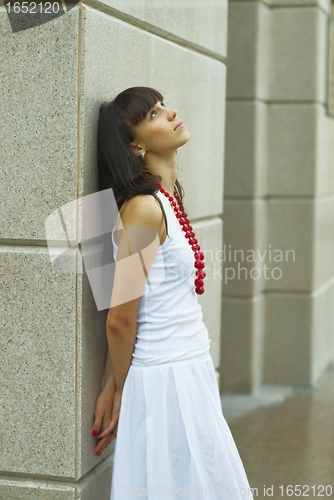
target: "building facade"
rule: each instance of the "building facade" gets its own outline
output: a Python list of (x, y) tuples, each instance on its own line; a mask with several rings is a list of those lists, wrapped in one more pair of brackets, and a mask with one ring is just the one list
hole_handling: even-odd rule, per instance
[[(224, 241), (227, 251), (225, 270), (227, 277), (223, 284), (221, 356), (221, 390), (229, 392), (251, 392), (263, 384), (272, 384), (313, 387), (334, 357), (334, 115), (329, 113), (329, 101), (333, 102), (334, 81), (333, 6), (329, 1), (274, 1), (233, 1), (229, 2), (227, 77), (226, 140), (224, 190)], [(228, 249), (233, 252), (229, 261)]]

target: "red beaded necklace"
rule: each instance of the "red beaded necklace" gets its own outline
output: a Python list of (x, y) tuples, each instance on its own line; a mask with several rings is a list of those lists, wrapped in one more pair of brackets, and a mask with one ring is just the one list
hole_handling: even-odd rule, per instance
[(174, 196), (177, 201), (178, 207), (172, 196), (159, 184), (156, 184), (160, 192), (163, 193), (170, 202), (176, 216), (184, 232), (186, 238), (194, 253), (195, 261), (194, 266), (196, 269), (195, 292), (200, 295), (204, 293), (204, 279), (206, 275), (204, 271), (204, 253), (202, 252), (194, 233), (193, 228), (188, 217), (188, 215), (185, 211), (181, 200), (174, 189)]

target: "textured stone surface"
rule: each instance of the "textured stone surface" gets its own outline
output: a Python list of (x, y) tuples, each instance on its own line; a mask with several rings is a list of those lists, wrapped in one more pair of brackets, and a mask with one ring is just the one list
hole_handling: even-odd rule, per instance
[[(261, 352), (261, 346), (263, 339), (263, 327), (262, 323), (263, 313), (263, 300), (262, 296), (250, 298), (224, 297), (222, 303), (222, 325), (220, 363), (220, 389), (223, 393), (227, 392), (246, 393), (252, 392), (253, 388), (259, 384), (262, 369)], [(257, 369), (253, 368), (255, 365), (255, 362)]]
[[(331, 0), (289, 0), (288, 4), (292, 7), (297, 7), (302, 5), (300, 4), (307, 6), (318, 6), (322, 8), (325, 12), (330, 13), (331, 5)], [(286, 0), (268, 0), (267, 3), (272, 6), (286, 6), (287, 3)]]
[(228, 45), (227, 64), (228, 68), (227, 75), (226, 92), (227, 98), (232, 98), (239, 97), (250, 98), (254, 96), (255, 92), (256, 78), (256, 52), (255, 47), (257, 34), (256, 27), (256, 22), (258, 10), (257, 3), (253, 2), (238, 1), (229, 3), (228, 16)]
[(296, 196), (313, 196), (315, 189), (316, 132), (316, 124), (317, 110), (316, 106), (304, 104), (277, 105), (273, 104), (269, 107), (268, 158), (268, 194), (273, 195)]
[(268, 246), (271, 245), (271, 250), (272, 266), (279, 268), (266, 282), (266, 288), (269, 290), (311, 290), (313, 283), (314, 264), (313, 251), (313, 243), (315, 235), (314, 222), (314, 204), (313, 200), (297, 199), (287, 201), (286, 199), (270, 199), (268, 202), (268, 218), (267, 222), (268, 232)]
[(311, 369), (311, 381), (316, 384), (326, 368), (334, 357), (334, 338), (333, 334), (334, 312), (333, 304), (334, 302), (334, 287), (333, 282), (330, 278), (326, 283), (315, 292), (313, 292), (312, 317), (312, 343), (313, 347)]
[(270, 72), (273, 62), (271, 59), (271, 11), (264, 2), (232, 1), (229, 4), (228, 22), (227, 87), (227, 98), (255, 98), (267, 100), (269, 95)]
[(301, 385), (308, 385), (311, 381), (311, 366), (310, 362), (312, 349), (311, 334), (312, 336), (312, 297), (307, 294), (279, 294), (271, 293), (266, 295), (265, 310), (265, 326), (263, 380), (264, 383)]
[(110, 500), (112, 469), (112, 457), (109, 456), (83, 478), (79, 482), (77, 485), (76, 492), (77, 493), (76, 500)]
[(147, 23), (147, 26), (152, 26), (154, 30), (164, 30), (167, 36), (180, 38), (190, 43), (195, 44), (223, 56), (226, 56), (227, 48), (227, 1), (213, 0), (208, 0), (204, 2), (201, 0), (171, 0), (167, 3), (162, 0), (136, 0), (136, 2), (129, 0), (102, 0), (102, 3), (120, 12), (120, 16), (125, 15), (126, 20), (128, 15), (135, 19), (133, 21), (135, 24), (137, 19), (141, 22)]
[(251, 101), (251, 102), (231, 100), (226, 103), (226, 138), (225, 161), (224, 190), (224, 198), (234, 197), (238, 198), (243, 197), (260, 196), (267, 194), (267, 171), (268, 167), (267, 150), (268, 112), (267, 107), (264, 103)]
[(208, 0), (204, 2), (201, 0), (169, 0), (167, 3), (163, 0), (145, 0), (145, 20), (150, 23), (190, 42), (200, 45), (217, 53), (225, 56), (227, 48), (227, 1), (213, 0)]
[(2, 146), (1, 185), (1, 197), (2, 211), (1, 238), (37, 240), (45, 240), (44, 220), (52, 211), (76, 197), (76, 156), (77, 108), (78, 12), (75, 8), (69, 13), (38, 27), (13, 34), (5, 11), (0, 12), (0, 52), (2, 101), (0, 115)]
[[(224, 248), (225, 258), (223, 275), (224, 277), (224, 283), (223, 292), (224, 296), (231, 295), (248, 295), (255, 294), (264, 288), (266, 281), (265, 277), (271, 272), (264, 270), (265, 260), (270, 248), (266, 242), (266, 234), (264, 229), (266, 225), (266, 221), (265, 204), (263, 200), (238, 200), (226, 199), (224, 206)], [(267, 265), (272, 268), (272, 263)]]
[(0, 247), (2, 282), (2, 302), (0, 315), (2, 326), (1, 342), (2, 362), (1, 403), (1, 421), (0, 440), (2, 444), (0, 454), (1, 471), (34, 474), (73, 478), (75, 474), (76, 386), (75, 382), (76, 360), (76, 279), (74, 274), (58, 274), (53, 271), (46, 248), (24, 247)]
[(138, 19), (144, 22), (145, 18), (145, 0), (136, 0), (135, 2), (131, 0), (102, 0), (101, 4), (103, 3), (121, 12), (122, 13)]
[(327, 115), (326, 116), (324, 107), (319, 105), (317, 108), (317, 126), (316, 135), (317, 145), (315, 155), (316, 153), (316, 169), (315, 173), (316, 181), (316, 186), (315, 190), (317, 195), (326, 195), (334, 193), (334, 171), (333, 167), (334, 149), (334, 118)]
[(334, 261), (333, 257), (334, 253), (334, 195), (326, 197), (320, 197), (316, 200), (314, 208), (314, 253), (313, 276), (313, 288), (316, 289), (326, 284), (334, 274)]
[(112, 458), (110, 455), (76, 483), (67, 483), (59, 481), (31, 479), (25, 478), (0, 478), (0, 498), (4, 500), (87, 500), (110, 500), (112, 469)]
[(4, 500), (76, 500), (75, 487), (73, 486), (62, 484), (62, 485), (51, 482), (48, 483), (36, 480), (32, 481), (30, 480), (0, 479), (0, 498)]
[(325, 60), (326, 48), (325, 44), (326, 36), (326, 15), (318, 9), (310, 8), (291, 8), (273, 9), (271, 21), (272, 25), (271, 58), (275, 63), (271, 67), (270, 99), (275, 100), (302, 101), (313, 100), (324, 102), (325, 98), (325, 77), (326, 73)]

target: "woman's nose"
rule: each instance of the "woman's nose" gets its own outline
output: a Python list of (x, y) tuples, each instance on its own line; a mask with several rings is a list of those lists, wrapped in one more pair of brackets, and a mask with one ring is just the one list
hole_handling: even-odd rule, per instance
[(171, 109), (169, 114), (169, 118), (171, 119), (174, 119), (177, 114), (177, 110)]

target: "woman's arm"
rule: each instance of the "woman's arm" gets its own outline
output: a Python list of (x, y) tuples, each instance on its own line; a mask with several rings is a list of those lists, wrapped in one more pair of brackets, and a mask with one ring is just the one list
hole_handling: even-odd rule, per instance
[[(139, 303), (143, 292), (148, 272), (158, 249), (164, 230), (164, 218), (158, 203), (151, 195), (138, 195), (127, 202), (122, 215), (123, 230), (118, 243), (118, 250), (111, 303), (106, 322), (106, 332), (115, 388), (114, 400), (110, 425), (100, 434), (99, 438), (106, 436), (115, 426), (118, 419), (123, 388), (130, 367), (137, 334), (137, 319)], [(145, 249), (145, 261), (140, 252)]]
[[(92, 429), (92, 435), (96, 437), (100, 429), (105, 430), (110, 425), (112, 418), (112, 410), (115, 393), (115, 386), (114, 377), (110, 355), (108, 349), (106, 358), (102, 389), (97, 399), (95, 407), (94, 417), (94, 421)], [(116, 435), (117, 425), (114, 428), (113, 433), (111, 433), (98, 443), (94, 450), (97, 455), (100, 455), (102, 450), (109, 445), (109, 444)]]
[(103, 390), (109, 390), (114, 387), (114, 376), (112, 367), (112, 363), (109, 350), (108, 348), (107, 353), (103, 380), (102, 387), (103, 385)]

